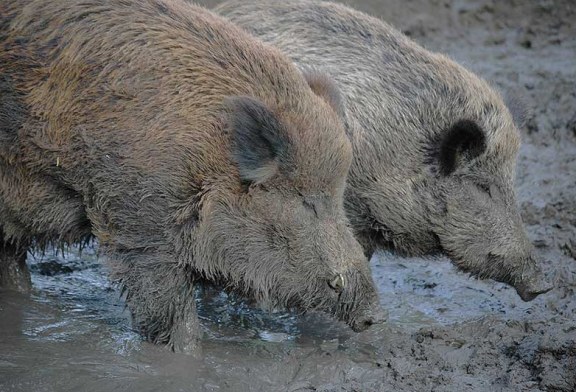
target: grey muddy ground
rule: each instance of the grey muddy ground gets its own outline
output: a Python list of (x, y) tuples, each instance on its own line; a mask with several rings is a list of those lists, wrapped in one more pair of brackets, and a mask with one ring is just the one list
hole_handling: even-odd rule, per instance
[(380, 254), (371, 261), (383, 305), (390, 310), (390, 323), (357, 335), (322, 316), (299, 316), (283, 313), (267, 314), (216, 291), (197, 294), (205, 333), (202, 352), (195, 356), (183, 356), (143, 342), (130, 329), (129, 317), (115, 288), (106, 280), (104, 268), (91, 248), (80, 255), (73, 250), (62, 256), (30, 255), (35, 291), (31, 297), (0, 291), (0, 391), (465, 391), (576, 391), (576, 4), (572, 1), (543, 1), (357, 0), (348, 3), (391, 22), (429, 49), (444, 52), (503, 89), (524, 95), (525, 101), (534, 109), (525, 131), (518, 171), (519, 201), (528, 232), (545, 262), (545, 270), (557, 279), (558, 288), (530, 303), (523, 303), (510, 288), (493, 282), (477, 281), (455, 271), (447, 259), (402, 259), (390, 254)]

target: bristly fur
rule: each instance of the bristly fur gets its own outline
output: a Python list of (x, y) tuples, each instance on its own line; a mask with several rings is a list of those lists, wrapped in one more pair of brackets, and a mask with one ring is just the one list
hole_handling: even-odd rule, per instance
[[(76, 243), (94, 235), (123, 288), (137, 328), (151, 341), (166, 343), (179, 350), (195, 349), (199, 333), (192, 289), (195, 279), (209, 279), (253, 295), (257, 300), (305, 309), (322, 309), (349, 323), (354, 329), (363, 329), (379, 305), (368, 266), (345, 218), (343, 201), (345, 182), (353, 154), (341, 122), (329, 103), (312, 89), (326, 90), (320, 81), (310, 87), (298, 69), (278, 51), (259, 42), (229, 22), (187, 2), (175, 0), (1, 0), (0, 5), (0, 221), (4, 244), (18, 244), (1, 255), (0, 272), (19, 264), (22, 252), (35, 245)], [(343, 310), (328, 283), (337, 274), (356, 276), (346, 288), (353, 302)]]
[(429, 52), (384, 22), (340, 4), (317, 0), (228, 0), (216, 7), (216, 11), (287, 54), (300, 68), (320, 70), (334, 79), (343, 97), (348, 134), (353, 144), (354, 158), (346, 191), (346, 207), (349, 218), (367, 255), (385, 246), (403, 254), (418, 255), (442, 251), (448, 254), (459, 267), (484, 278), (492, 278), (514, 285), (520, 293), (542, 293), (548, 286), (532, 256), (533, 249), (524, 231), (517, 207), (514, 185), (515, 165), (520, 142), (519, 128), (523, 117), (521, 106), (510, 101), (511, 114), (499, 93), (477, 76), (440, 54)]

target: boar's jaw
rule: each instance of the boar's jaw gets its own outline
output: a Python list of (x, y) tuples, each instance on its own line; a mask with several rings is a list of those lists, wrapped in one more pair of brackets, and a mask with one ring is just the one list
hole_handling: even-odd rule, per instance
[[(353, 331), (358, 332), (364, 331), (372, 325), (386, 322), (388, 314), (380, 305), (380, 303), (376, 288), (369, 273), (364, 276), (358, 273), (350, 273), (350, 270), (346, 276), (346, 281), (352, 283), (339, 293), (337, 300), (337, 306), (332, 312), (336, 318), (345, 322)], [(368, 264), (362, 266), (367, 269)]]

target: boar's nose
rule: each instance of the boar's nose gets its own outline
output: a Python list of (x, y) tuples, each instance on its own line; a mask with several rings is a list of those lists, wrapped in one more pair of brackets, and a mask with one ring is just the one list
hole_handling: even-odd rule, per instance
[(522, 300), (527, 302), (535, 299), (538, 295), (543, 294), (551, 290), (554, 286), (549, 282), (548, 282), (542, 273), (541, 273), (536, 276), (533, 276), (515, 285), (516, 290), (518, 294)]
[(375, 324), (382, 324), (387, 320), (388, 316), (388, 312), (380, 307), (376, 307), (367, 311), (359, 317), (351, 324), (351, 328), (356, 332), (361, 332), (367, 329), (371, 326)]
[(520, 279), (515, 282), (514, 287), (522, 300), (527, 302), (532, 300), (541, 294), (548, 293), (554, 286), (546, 277), (546, 275), (537, 267), (528, 267), (527, 271), (525, 270)]

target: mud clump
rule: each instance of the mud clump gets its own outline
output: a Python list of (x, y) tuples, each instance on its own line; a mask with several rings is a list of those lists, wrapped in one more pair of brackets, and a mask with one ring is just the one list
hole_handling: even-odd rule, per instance
[(576, 390), (576, 327), (570, 327), (563, 329), (542, 327), (533, 334), (523, 337), (519, 342), (515, 342), (505, 349), (505, 353), (514, 359), (519, 360), (530, 369), (531, 375), (544, 390), (563, 391), (567, 392)]

